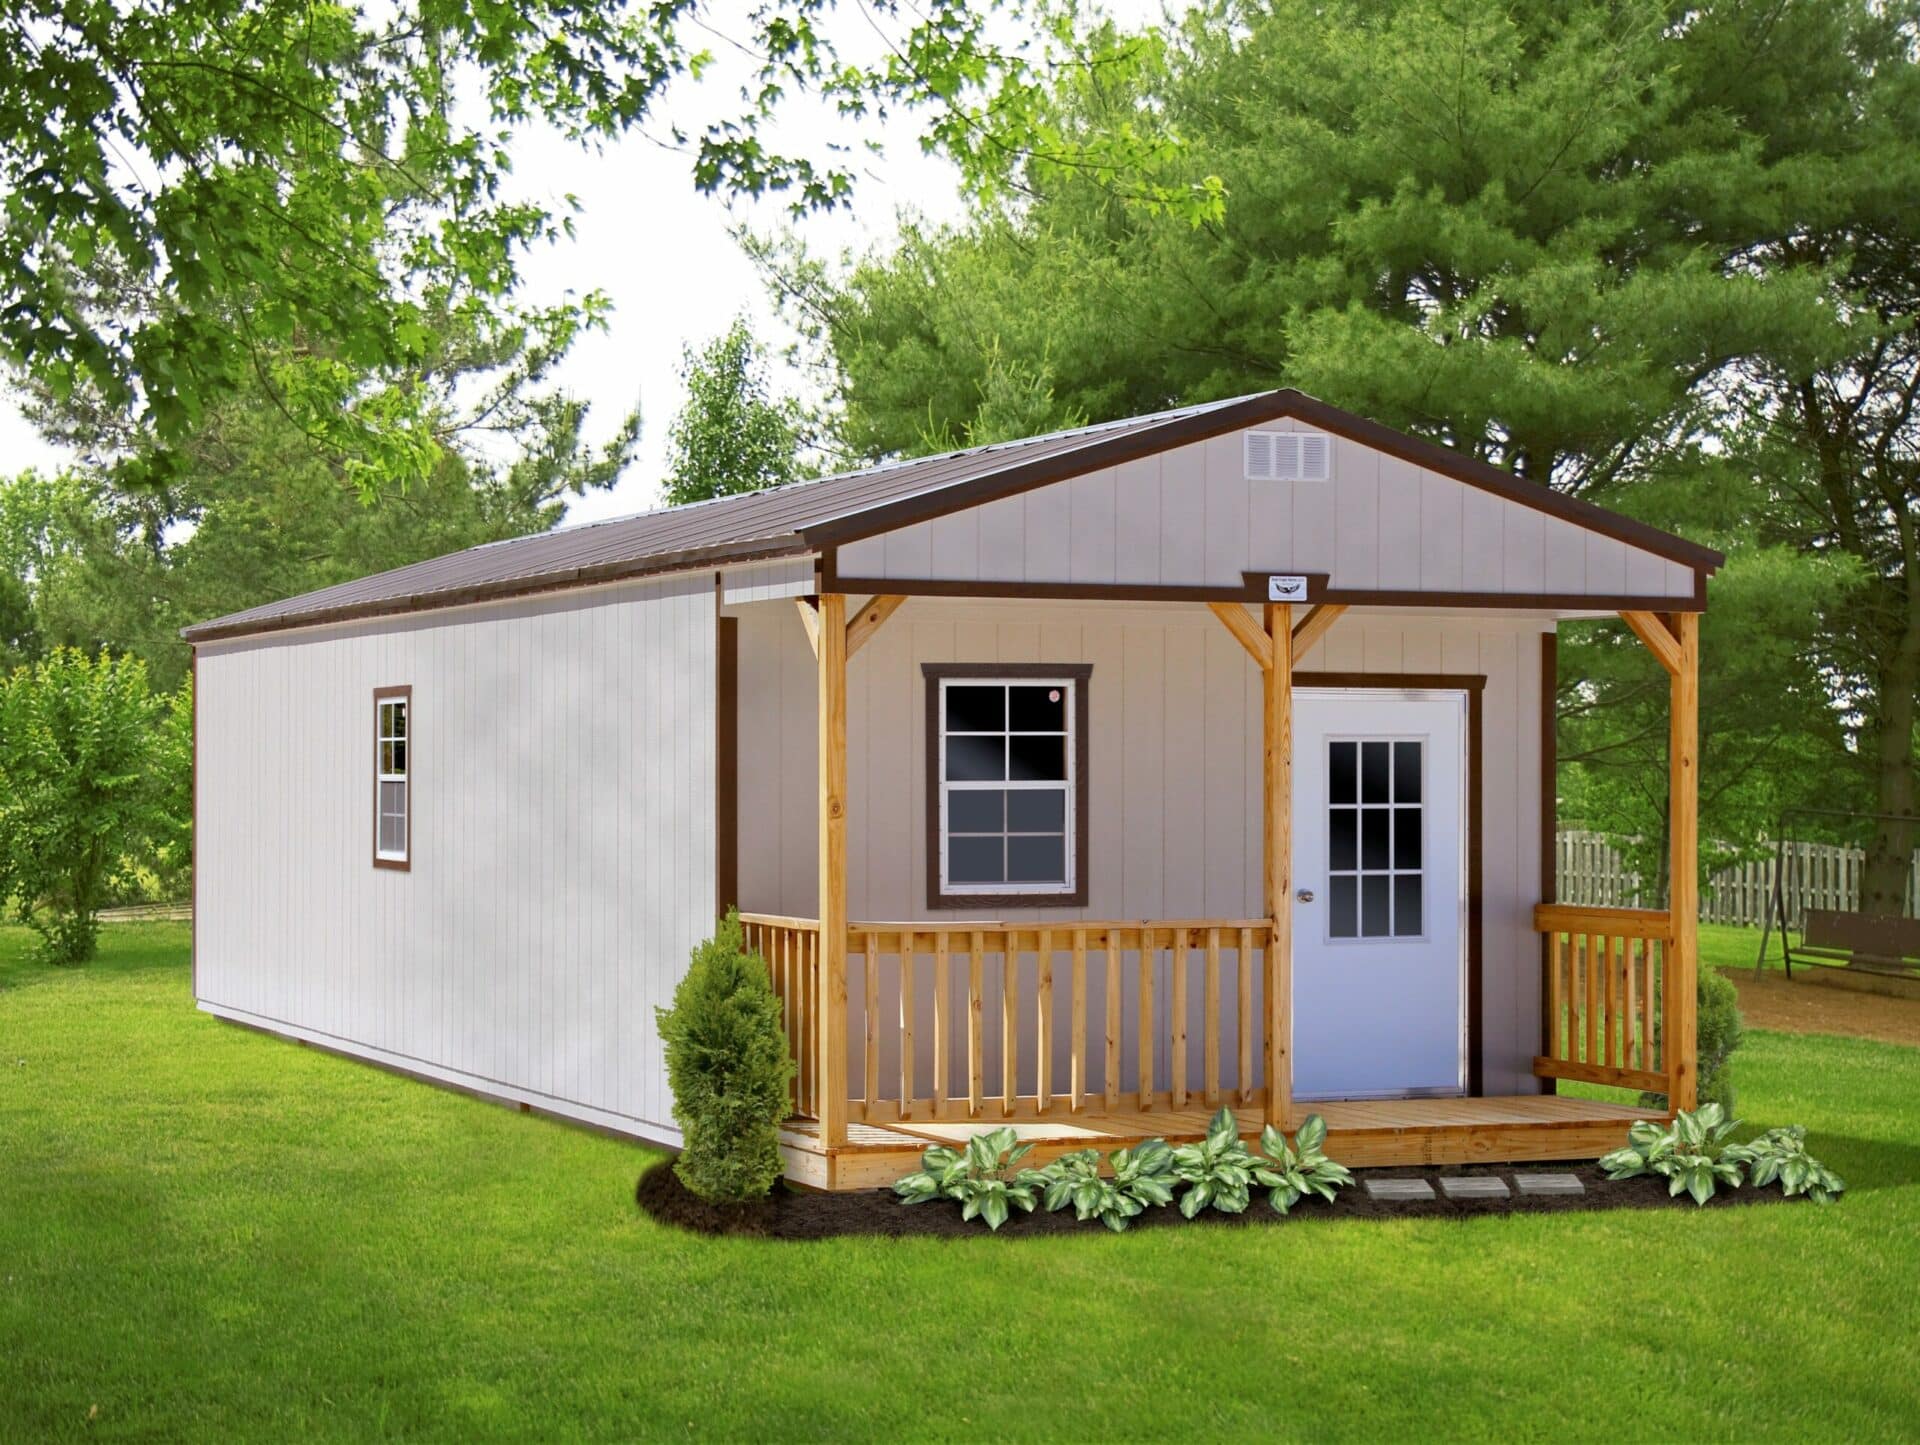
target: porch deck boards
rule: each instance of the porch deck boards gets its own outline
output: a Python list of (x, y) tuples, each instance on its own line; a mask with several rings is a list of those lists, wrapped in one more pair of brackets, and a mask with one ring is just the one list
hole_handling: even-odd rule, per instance
[[(1328, 1153), (1341, 1162), (1360, 1167), (1593, 1158), (1622, 1144), (1634, 1120), (1667, 1118), (1663, 1111), (1551, 1094), (1476, 1098), (1438, 1098), (1301, 1102), (1297, 1114), (1320, 1113), (1329, 1125)], [(1155, 1136), (1175, 1142), (1203, 1135), (1213, 1110), (1088, 1111), (1057, 1118), (1000, 1119), (990, 1104), (978, 1119), (956, 1122), (909, 1121), (885, 1126), (853, 1123), (845, 1149), (823, 1150), (814, 1121), (794, 1118), (782, 1127), (782, 1146), (791, 1180), (816, 1187), (846, 1189), (885, 1185), (913, 1168), (921, 1151), (931, 1142), (956, 1143), (984, 1129), (1010, 1123), (1021, 1140), (1035, 1145), (1031, 1159), (1037, 1163), (1086, 1146), (1108, 1150)], [(1242, 1135), (1257, 1139), (1262, 1123), (1259, 1109), (1237, 1109)]]

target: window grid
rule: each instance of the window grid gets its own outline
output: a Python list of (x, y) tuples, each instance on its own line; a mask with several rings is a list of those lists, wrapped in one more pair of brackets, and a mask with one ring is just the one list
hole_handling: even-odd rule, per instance
[(1424, 740), (1416, 738), (1354, 737), (1329, 739), (1327, 761), (1328, 936), (1333, 939), (1421, 938), (1424, 934)]
[(376, 820), (375, 861), (404, 863), (410, 860), (409, 756), (409, 730), (410, 696), (402, 694), (376, 694)]
[[(940, 722), (939, 795), (942, 892), (950, 894), (1030, 894), (1040, 897), (1070, 894), (1074, 891), (1075, 763), (1074, 739), (1076, 684), (1071, 678), (998, 678), (986, 676), (942, 679), (939, 691)], [(1058, 726), (1034, 725), (1057, 720)]]

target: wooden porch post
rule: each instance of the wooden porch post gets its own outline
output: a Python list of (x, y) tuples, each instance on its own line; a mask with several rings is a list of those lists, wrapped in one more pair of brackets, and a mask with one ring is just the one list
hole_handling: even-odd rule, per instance
[(847, 845), (845, 799), (847, 785), (846, 632), (844, 595), (830, 593), (819, 596), (817, 652), (819, 814), (818, 818), (819, 1046), (817, 1106), (822, 1146), (831, 1149), (846, 1144), (849, 1101), (847, 1079), (848, 1000), (847, 987)]
[(1290, 606), (1270, 603), (1265, 608), (1265, 627), (1272, 650), (1272, 662), (1264, 671), (1264, 812), (1265, 906), (1271, 929), (1265, 982), (1268, 1025), (1266, 1044), (1266, 1121), (1287, 1129), (1291, 1110), (1292, 954), (1291, 915), (1291, 742), (1293, 641)]
[(1670, 873), (1669, 901), (1672, 937), (1665, 1004), (1666, 1064), (1669, 1076), (1669, 1108), (1688, 1111), (1697, 1105), (1697, 928), (1699, 905), (1697, 860), (1698, 842), (1698, 682), (1700, 617), (1697, 613), (1677, 613), (1670, 616), (1671, 631), (1678, 645), (1677, 665), (1670, 678)]

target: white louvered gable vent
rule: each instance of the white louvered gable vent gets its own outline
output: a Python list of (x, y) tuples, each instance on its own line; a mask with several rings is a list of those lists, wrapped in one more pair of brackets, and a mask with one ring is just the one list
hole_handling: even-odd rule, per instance
[(1330, 437), (1324, 433), (1251, 431), (1244, 434), (1246, 479), (1260, 481), (1327, 481), (1330, 477), (1331, 447)]

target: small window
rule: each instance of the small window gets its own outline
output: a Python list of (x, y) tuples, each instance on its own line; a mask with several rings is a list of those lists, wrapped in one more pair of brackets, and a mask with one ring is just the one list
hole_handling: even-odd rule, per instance
[(410, 754), (411, 748), (410, 687), (381, 689), (374, 694), (376, 743), (375, 762), (375, 817), (374, 862), (376, 867), (407, 869), (410, 865)]
[(1329, 741), (1327, 784), (1328, 935), (1333, 939), (1418, 938), (1424, 934), (1423, 901), (1424, 813), (1423, 803), (1424, 741), (1417, 739), (1359, 738)]
[(975, 906), (997, 901), (1083, 903), (1085, 867), (1084, 742), (1089, 668), (1081, 666), (1016, 670), (929, 665), (930, 905)]
[(1326, 481), (1330, 479), (1331, 438), (1325, 433), (1250, 431), (1245, 434), (1245, 476), (1249, 481)]

